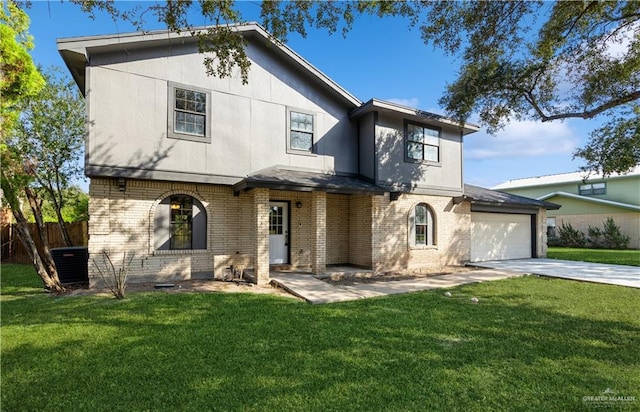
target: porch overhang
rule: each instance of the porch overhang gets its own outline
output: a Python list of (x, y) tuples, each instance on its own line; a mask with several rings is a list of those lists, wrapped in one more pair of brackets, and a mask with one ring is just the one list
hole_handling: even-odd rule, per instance
[(354, 176), (347, 176), (332, 174), (317, 173), (308, 171), (292, 170), (274, 167), (256, 173), (248, 176), (237, 183), (232, 187), (235, 193), (255, 188), (265, 188), (279, 190), (310, 192), (317, 191), (329, 193), (344, 194), (384, 195), (385, 189)]

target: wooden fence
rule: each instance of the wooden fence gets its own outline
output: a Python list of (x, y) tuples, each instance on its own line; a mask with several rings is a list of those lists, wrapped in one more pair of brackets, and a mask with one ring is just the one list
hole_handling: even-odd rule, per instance
[[(28, 253), (21, 241), (15, 224), (2, 224), (0, 228), (0, 237), (1, 241), (0, 258), (3, 263), (17, 263), (28, 264), (32, 263)], [(72, 223), (65, 223), (74, 246), (87, 246), (88, 242), (88, 226), (87, 222), (76, 222)], [(57, 223), (46, 223), (46, 227), (50, 248), (65, 247), (65, 245)], [(36, 231), (36, 224), (29, 224), (29, 230), (36, 245), (40, 249), (42, 245)]]

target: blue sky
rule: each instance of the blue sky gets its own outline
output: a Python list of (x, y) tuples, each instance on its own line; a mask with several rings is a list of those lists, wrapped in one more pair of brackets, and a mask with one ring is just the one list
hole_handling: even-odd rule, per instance
[[(353, 29), (344, 39), (340, 33), (330, 35), (325, 31), (310, 29), (306, 38), (290, 34), (287, 45), (361, 100), (366, 101), (372, 98), (388, 100), (433, 112), (443, 114), (437, 103), (444, 91), (447, 83), (454, 80), (459, 64), (454, 57), (446, 56), (423, 43), (417, 28), (409, 29), (403, 19), (364, 17), (355, 21)], [(464, 174), (466, 183), (489, 187), (511, 179), (575, 171), (583, 164), (581, 160), (572, 160), (572, 152), (587, 141), (588, 133), (600, 124), (600, 119), (591, 121), (571, 120), (563, 122), (542, 123), (529, 121), (512, 123), (496, 136), (491, 136), (483, 131), (467, 136), (464, 143)], [(53, 65), (65, 67), (56, 49), (56, 38), (130, 32), (136, 30), (122, 22), (115, 22), (107, 15), (97, 15), (93, 21), (75, 5), (52, 0), (48, 1), (34, 1), (27, 11), (31, 19), (30, 33), (34, 36), (36, 48), (31, 52), (35, 62), (46, 67)], [(257, 2), (240, 2), (244, 20), (259, 21), (259, 6)], [(193, 13), (192, 25), (208, 24), (200, 15)], [(163, 29), (159, 25), (150, 19), (148, 29)], [(116, 2), (128, 8), (134, 2)]]

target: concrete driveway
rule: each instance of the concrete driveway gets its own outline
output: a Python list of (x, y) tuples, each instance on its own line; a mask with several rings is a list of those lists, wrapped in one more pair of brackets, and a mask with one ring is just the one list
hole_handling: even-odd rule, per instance
[(634, 266), (615, 265), (539, 258), (541, 259), (525, 259), (500, 261), (474, 262), (473, 266), (509, 271), (525, 274), (532, 274), (583, 281), (609, 284), (640, 288), (640, 267)]

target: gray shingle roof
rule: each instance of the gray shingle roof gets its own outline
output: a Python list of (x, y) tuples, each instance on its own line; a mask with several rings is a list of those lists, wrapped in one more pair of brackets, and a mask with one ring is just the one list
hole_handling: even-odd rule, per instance
[[(386, 190), (382, 188), (357, 177), (318, 173), (309, 171), (293, 170), (277, 167), (272, 167), (248, 176), (233, 186), (236, 192), (253, 188), (266, 188), (280, 190), (307, 191), (321, 191), (329, 193), (383, 195)], [(533, 208), (543, 207), (549, 210), (561, 208), (557, 204), (492, 190), (476, 186), (464, 184), (464, 197), (470, 200), (472, 204), (480, 204), (498, 206), (513, 206)]]
[(283, 190), (308, 191), (321, 191), (330, 193), (351, 194), (362, 194), (383, 195), (386, 190), (359, 178), (354, 177), (295, 170), (290, 170), (277, 167), (273, 167), (248, 176), (240, 182), (234, 185), (234, 190), (239, 191), (252, 188), (265, 188)]
[(473, 203), (491, 205), (505, 205), (537, 208), (542, 207), (548, 210), (556, 210), (560, 208), (560, 205), (552, 203), (507, 193), (483, 188), (481, 187), (465, 184), (464, 187), (464, 196), (469, 199)]

